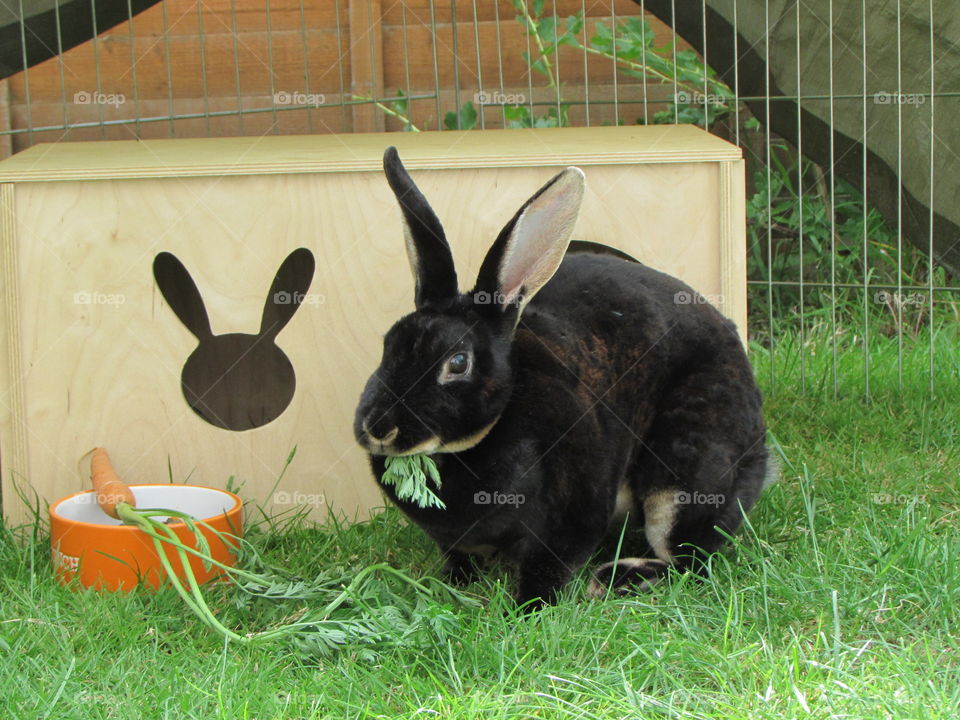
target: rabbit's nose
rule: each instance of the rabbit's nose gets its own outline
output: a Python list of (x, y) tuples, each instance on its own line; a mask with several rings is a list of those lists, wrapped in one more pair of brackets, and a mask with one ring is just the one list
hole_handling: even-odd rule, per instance
[(397, 427), (393, 428), (381, 437), (376, 437), (367, 424), (365, 419), (362, 424), (362, 428), (372, 442), (384, 447), (388, 446), (393, 443), (397, 437), (399, 432)]

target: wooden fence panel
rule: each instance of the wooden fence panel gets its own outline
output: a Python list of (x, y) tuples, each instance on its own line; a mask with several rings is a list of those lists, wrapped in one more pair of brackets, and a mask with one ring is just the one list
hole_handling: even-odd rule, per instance
[[(502, 93), (526, 103), (554, 103), (557, 95), (543, 75), (532, 74), (523, 55), (530, 43), (511, 1), (417, 0), (383, 3), (379, 0), (345, 0), (318, 2), (303, 0), (167, 0), (85, 44), (10, 78), (0, 124), (16, 131), (8, 145), (14, 152), (40, 141), (313, 133), (399, 130), (403, 124), (372, 105), (350, 105), (354, 95), (394, 98), (398, 90), (422, 98), (410, 102), (410, 118), (418, 127), (433, 129), (442, 124), (444, 114), (483, 93)], [(661, 104), (671, 88), (650, 84), (645, 95), (642, 82), (615, 72), (611, 60), (563, 46), (556, 57), (562, 99), (569, 102), (572, 124), (632, 123), (642, 115), (642, 100)], [(560, 19), (585, 11), (585, 38), (593, 34), (596, 23), (640, 15), (639, 6), (630, 0), (557, 0), (546, 7)], [(487, 128), (504, 124), (500, 105), (478, 107)], [(651, 16), (658, 47), (672, 41), (672, 32)], [(289, 109), (290, 105), (310, 105), (309, 109)]]

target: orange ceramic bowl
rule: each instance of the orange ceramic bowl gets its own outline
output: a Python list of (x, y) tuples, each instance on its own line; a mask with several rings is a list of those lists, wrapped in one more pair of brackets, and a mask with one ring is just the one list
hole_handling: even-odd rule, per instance
[[(76, 578), (81, 586), (111, 590), (131, 590), (141, 583), (157, 589), (166, 574), (152, 541), (145, 533), (105, 514), (95, 502), (93, 490), (64, 497), (50, 507), (52, 556), (54, 571), (59, 581), (65, 584)], [(239, 537), (242, 532), (242, 501), (235, 494), (222, 490), (190, 485), (153, 484), (131, 486), (138, 508), (165, 508), (186, 513), (205, 522), (220, 532)], [(202, 528), (214, 559), (232, 567), (235, 562), (234, 543), (226, 543), (207, 530)], [(222, 571), (212, 565), (208, 571), (197, 557), (189, 556), (194, 576), (202, 583), (220, 575)], [(186, 545), (196, 548), (196, 539), (183, 522), (174, 522), (169, 526)], [(183, 578), (183, 567), (175, 550), (165, 546), (166, 554), (178, 576)]]

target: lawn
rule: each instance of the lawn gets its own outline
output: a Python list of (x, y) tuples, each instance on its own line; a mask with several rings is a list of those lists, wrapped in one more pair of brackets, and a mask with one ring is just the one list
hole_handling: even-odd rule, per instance
[[(960, 491), (959, 487), (960, 341), (953, 328), (936, 336), (936, 397), (928, 396), (928, 340), (906, 341), (902, 389), (897, 386), (896, 339), (873, 338), (870, 403), (863, 401), (863, 355), (852, 338), (837, 343), (837, 393), (833, 385), (833, 350), (823, 339), (804, 348), (806, 393), (800, 393), (796, 343), (781, 339), (773, 353), (776, 387), (770, 387), (769, 354), (755, 347), (752, 356), (765, 392), (769, 427), (784, 456), (784, 478), (764, 494), (733, 547), (716, 556), (709, 579), (675, 575), (648, 595), (592, 601), (583, 598), (584, 576), (577, 579), (559, 604), (529, 618), (512, 617), (505, 575), (493, 574), (468, 589), (483, 601), (479, 607), (450, 606), (456, 626), (416, 643), (387, 647), (375, 655), (349, 648), (325, 657), (306, 656), (290, 645), (259, 647), (225, 643), (189, 614), (174, 591), (103, 596), (59, 587), (51, 581), (47, 527), (0, 528), (0, 716), (7, 718), (308, 718), (422, 717), (661, 718), (952, 718), (960, 716)], [(367, 523), (314, 525), (293, 517), (259, 524), (251, 536), (266, 561), (309, 578), (325, 567), (358, 568), (385, 561), (415, 577), (438, 572), (439, 555), (421, 533), (388, 509)], [(233, 595), (215, 591), (212, 604), (228, 618), (278, 619), (259, 606), (238, 608)]]

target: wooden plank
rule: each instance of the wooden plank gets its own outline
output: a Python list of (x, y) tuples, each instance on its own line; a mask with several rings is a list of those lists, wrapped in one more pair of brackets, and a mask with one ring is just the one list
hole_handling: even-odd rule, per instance
[(746, 253), (745, 249), (746, 227), (745, 160), (737, 160), (719, 163), (720, 235), (720, 296), (717, 304), (722, 313), (736, 323), (741, 340), (747, 344), (747, 302), (745, 290), (747, 282)]
[[(176, 115), (201, 115), (205, 113), (236, 113), (241, 107), (246, 111), (242, 127), (236, 115), (213, 116), (209, 121), (210, 137), (257, 136), (273, 133), (275, 124), (278, 133), (295, 135), (350, 132), (351, 123), (349, 108), (339, 108), (340, 95), (327, 93), (324, 105), (306, 110), (279, 109), (275, 118), (273, 112), (253, 112), (259, 110), (270, 110), (274, 99), (268, 94), (244, 95), (239, 103), (235, 96), (212, 97), (205, 101), (199, 98), (176, 98), (171, 111)], [(132, 121), (104, 127), (86, 127), (34, 133), (34, 143), (67, 141), (128, 140), (137, 132), (142, 139), (205, 136), (208, 123), (203, 119), (177, 119), (171, 124), (167, 119), (171, 107), (166, 99), (140, 101), (139, 114), (144, 120), (137, 125)], [(590, 83), (590, 124), (597, 126), (614, 124), (614, 86), (607, 84)], [(643, 117), (643, 86), (620, 85), (616, 88), (619, 99), (619, 118), (630, 124)], [(63, 123), (64, 109), (58, 102), (32, 103), (29, 114), (35, 127), (57, 127)], [(410, 101), (409, 117), (422, 130), (437, 129), (436, 102), (431, 99)], [(100, 108), (91, 105), (70, 105), (69, 120), (74, 123), (98, 123)], [(498, 105), (477, 106), (488, 129), (503, 127), (503, 111)], [(648, 88), (648, 115), (665, 108), (670, 88)], [(574, 104), (568, 110), (571, 126), (578, 127), (587, 125), (587, 107)], [(25, 127), (27, 122), (27, 105), (19, 104), (10, 108), (13, 127)], [(118, 109), (108, 106), (102, 109), (104, 120), (129, 120), (125, 105)], [(456, 106), (453, 90), (443, 90), (440, 95), (441, 106), (445, 111)], [(29, 147), (29, 137), (25, 132), (12, 136), (14, 150), (19, 152)], [(386, 130), (402, 131), (402, 122), (386, 116)], [(538, 90), (533, 97), (534, 102), (551, 101), (550, 91)], [(509, 94), (526, 94), (526, 87), (505, 87), (503, 92)], [(543, 107), (536, 109), (536, 115), (545, 112)]]
[(0, 394), (0, 469), (2, 473), (2, 493), (4, 514), (26, 518), (26, 509), (20, 501), (21, 493), (30, 503), (34, 500), (30, 491), (30, 461), (27, 442), (27, 424), (21, 421), (27, 417), (22, 356), (23, 349), (21, 328), (22, 310), (20, 247), (15, 204), (15, 185), (3, 183), (0, 187), (0, 269), (3, 279), (1, 294), (3, 306), (0, 310)]
[[(173, 96), (173, 113), (202, 113), (261, 107), (265, 96), (315, 98), (322, 104), (339, 104), (342, 93), (351, 93), (352, 57), (361, 57), (344, 36), (344, 57), (338, 57), (335, 6), (314, 18), (305, 10), (305, 19), (326, 22), (328, 26), (311, 26), (306, 29), (307, 55), (304, 59), (304, 37), (298, 28), (275, 22), (274, 12), (279, 6), (299, 16), (299, 5), (290, 0), (281, 6), (271, 2), (272, 36), (266, 37), (266, 4), (236, 0), (238, 39), (230, 36), (231, 22), (228, 0), (204, 7), (204, 36), (200, 38), (197, 5), (179, 0), (169, 3), (169, 38), (146, 34), (142, 16), (134, 18), (132, 39), (127, 24), (106, 33), (96, 42), (100, 68), (98, 89), (93, 43), (88, 43), (30, 70), (32, 127), (56, 127), (65, 123), (95, 123), (164, 116), (170, 113), (169, 95)], [(439, 57), (441, 118), (436, 112), (431, 28), (408, 21), (406, 44), (402, 26), (384, 25), (382, 35), (383, 57), (398, 58), (408, 49), (407, 60), (378, 64), (383, 70), (383, 92), (390, 97), (400, 88), (431, 97), (410, 102), (410, 117), (419, 128), (439, 128), (444, 113), (484, 92), (501, 92), (529, 99), (532, 84), (533, 101), (553, 100), (542, 76), (531, 76), (520, 54), (528, 39), (511, 13), (502, 12), (499, 26), (490, 19), (493, 3), (478, 3), (480, 63), (477, 67), (472, 5), (461, 4), (458, 12), (459, 92), (453, 89), (452, 26), (448, 23), (450, 3), (437, 2), (437, 49)], [(236, 116), (176, 120), (173, 124), (176, 136), (220, 136), (274, 132), (348, 132), (355, 113), (372, 129), (400, 129), (401, 124), (372, 106), (341, 110), (318, 109), (245, 116), (242, 124)], [(590, 101), (590, 124), (631, 122), (644, 114), (637, 104), (644, 90), (641, 81), (619, 74), (619, 114), (608, 103), (613, 74), (612, 64), (604, 58), (588, 55), (585, 77), (582, 53), (561, 47), (558, 60), (564, 100)], [(137, 131), (147, 138), (170, 136), (170, 123), (145, 122), (69, 131), (68, 139), (122, 139)], [(10, 78), (13, 125), (17, 128), (27, 127), (24, 74)], [(490, 127), (502, 126), (502, 113), (497, 106), (479, 108)], [(573, 104), (569, 112), (572, 124), (586, 124), (588, 109)], [(662, 86), (648, 85), (647, 92), (654, 112), (664, 97)], [(602, 20), (610, 11), (609, 3), (590, 4), (586, 13)], [(33, 142), (55, 141), (63, 137), (60, 131), (34, 132)], [(671, 39), (670, 31), (652, 19), (658, 45)], [(341, 32), (348, 33), (348, 2), (340, 0)], [(99, 91), (109, 101), (98, 106), (81, 101)], [(14, 138), (12, 149), (21, 150), (31, 141), (25, 133)], [(137, 61), (137, 96), (130, 67), (131, 45)], [(558, 16), (576, 10), (579, 2), (558, 4)], [(407, 6), (418, 12), (429, 6), (419, 0)], [(382, 8), (384, 18), (397, 11), (397, 4)], [(167, 83), (167, 64), (173, 75), (170, 88)], [(110, 98), (123, 98), (122, 106), (109, 102)], [(498, 28), (503, 54), (497, 54)], [(625, 8), (618, 7), (618, 17), (625, 17)], [(272, 53), (273, 69), (267, 65)]]
[[(205, 87), (209, 97), (237, 95), (236, 71), (239, 65), (241, 95), (266, 93), (270, 88), (267, 36), (265, 30), (246, 30), (237, 40), (224, 33), (207, 32), (202, 43), (206, 73), (203, 78), (200, 59), (201, 43), (194, 24), (183, 20), (176, 27), (190, 33), (172, 33), (166, 41), (157, 36), (144, 36), (137, 25), (132, 54), (137, 58), (137, 82), (140, 99), (167, 99), (170, 89), (167, 85), (167, 63), (169, 59), (174, 97), (199, 97)], [(359, 50), (338, 57), (335, 25), (308, 27), (306, 34), (310, 87), (304, 82), (304, 39), (299, 30), (273, 28), (272, 41), (274, 87), (292, 92), (317, 93), (340, 92), (338, 62), (343, 62), (345, 78), (351, 77), (350, 57)], [(38, 65), (29, 72), (31, 100), (36, 103), (59, 101), (65, 97), (69, 105), (77, 92), (91, 93), (98, 90), (93, 43), (87, 43), (63, 54), (63, 87), (59, 57)], [(527, 43), (522, 27), (512, 19), (500, 24), (501, 46), (518, 50), (497, 55), (497, 24), (484, 20), (477, 28), (481, 46), (481, 74), (487, 87), (497, 87), (501, 64), (506, 85), (527, 84), (528, 69), (519, 52)], [(430, 27), (420, 25), (407, 28), (407, 62), (388, 62), (383, 72), (388, 95), (406, 84), (406, 66), (410, 68), (414, 88), (433, 89), (433, 53)], [(132, 102), (131, 37), (117, 28), (99, 40), (100, 90), (106, 94), (122, 94)], [(458, 23), (461, 85), (468, 88), (478, 85), (473, 23)], [(561, 48), (561, 82), (577, 85), (583, 78), (583, 56), (571, 48)], [(442, 23), (437, 32), (446, 39), (439, 44), (441, 85), (452, 84), (451, 27)], [(402, 58), (404, 47), (404, 30), (396, 26), (385, 26), (383, 32), (384, 57)], [(588, 56), (588, 78), (595, 83), (611, 77), (611, 62), (595, 56)], [(22, 73), (11, 77), (12, 102), (17, 105), (25, 99), (25, 79)], [(672, 37), (661, 25), (655, 40), (661, 45)], [(542, 85), (545, 81), (537, 75), (533, 84)], [(343, 47), (350, 49), (345, 36)]]
[[(407, 25), (424, 24), (430, 25), (430, 5), (434, 6), (433, 12), (436, 23), (450, 23), (452, 18), (452, 0), (403, 0), (403, 2), (388, 3), (384, 9), (384, 25), (401, 25), (404, 21), (404, 14)], [(639, 14), (639, 5), (631, 0), (590, 0), (586, 3), (581, 0), (555, 0), (545, 3), (544, 15), (552, 15), (555, 5), (557, 18), (565, 18), (584, 11), (586, 18), (609, 17), (614, 9), (618, 17)], [(474, 22), (475, 13), (478, 21), (495, 21), (498, 15), (501, 23), (513, 22), (517, 12), (511, 0), (459, 0), (456, 4), (458, 22)]]
[[(589, 107), (581, 102), (568, 104), (567, 109), (570, 127), (588, 126), (587, 117), (589, 111), (589, 126), (615, 125), (618, 118), (621, 124), (634, 124), (642, 121), (644, 117), (644, 94), (642, 85), (618, 85), (591, 83), (589, 89)], [(436, 101), (432, 97), (428, 99), (410, 100), (408, 110), (408, 116), (419, 130), (435, 130), (442, 125), (443, 117), (436, 118)], [(672, 94), (669, 87), (655, 86), (647, 90), (647, 117), (652, 118), (655, 113), (666, 108)], [(485, 129), (504, 128), (504, 110), (497, 102), (475, 106), (476, 111), (483, 116)], [(536, 88), (532, 97), (534, 104), (534, 116), (540, 117), (555, 107), (555, 96), (548, 88)], [(529, 90), (523, 86), (508, 86), (501, 90), (489, 91), (492, 97), (523, 97), (526, 104)], [(445, 89), (440, 92), (441, 112), (452, 110), (456, 105), (457, 99), (452, 89)], [(387, 117), (387, 130), (398, 131), (403, 130), (403, 123), (397, 119)], [(473, 93), (461, 93), (459, 99), (461, 103), (474, 100)], [(476, 127), (482, 127), (478, 118)], [(615, 96), (619, 101), (614, 103)]]
[[(208, 36), (202, 48), (206, 77), (202, 73), (200, 44), (191, 38), (170, 38), (168, 43), (156, 43), (140, 37), (136, 39), (138, 97), (143, 100), (168, 98), (170, 89), (167, 83), (168, 51), (174, 97), (200, 97), (205, 86), (209, 97), (228, 97), (237, 95), (236, 71), (239, 66), (241, 96), (267, 93), (271, 88), (267, 34), (250, 32), (237, 44), (227, 35)], [(545, 86), (546, 80), (539, 74), (529, 78), (529, 69), (520, 54), (526, 43), (523, 29), (515, 23), (501, 26), (501, 46), (515, 50), (497, 55), (497, 27), (492, 23), (481, 23), (477, 30), (481, 48), (479, 69), (476, 63), (476, 46), (473, 26), (458, 26), (459, 71), (462, 88), (477, 91), (482, 80), (485, 90), (498, 89), (501, 71), (506, 86)], [(311, 30), (308, 34), (309, 88), (305, 81), (302, 37), (296, 31), (275, 32), (272, 37), (273, 87), (291, 92), (335, 94), (341, 91), (335, 30)], [(405, 61), (389, 62), (383, 67), (382, 84), (389, 96), (405, 86), (408, 68), (412, 79), (411, 90), (434, 90), (432, 38), (429, 28), (410, 28), (405, 42), (402, 28), (385, 28), (382, 37), (382, 54), (388, 58), (401, 58), (405, 47), (410, 51)], [(62, 87), (58, 60), (54, 59), (31, 70), (29, 78), (32, 103), (68, 101), (72, 105), (76, 93), (94, 93), (97, 89), (93, 46), (88, 44), (65, 53)], [(100, 91), (106, 94), (121, 94), (130, 102), (134, 100), (129, 41), (123, 37), (117, 42), (103, 43), (99, 49)], [(575, 97), (584, 77), (584, 54), (566, 46), (559, 53), (561, 83), (569, 86), (567, 93)], [(438, 30), (444, 40), (438, 44), (438, 67), (441, 88), (452, 87), (454, 74), (450, 25)], [(603, 57), (587, 55), (587, 77), (591, 83), (609, 82), (613, 73), (612, 63)], [(25, 102), (25, 85), (23, 73), (10, 78), (11, 99), (14, 104)], [(370, 71), (353, 71), (351, 60), (369, 59), (358, 47), (343, 57), (345, 78)], [(631, 85), (640, 82), (620, 74), (620, 82)]]
[[(349, 36), (351, 63), (351, 92), (362, 97), (379, 98), (383, 93), (383, 46), (381, 16), (382, 12), (380, 0), (349, 0)], [(384, 116), (374, 105), (356, 105), (352, 107), (353, 132), (378, 132), (384, 129)]]
[[(521, 55), (526, 51), (527, 37), (522, 27), (514, 23), (499, 26), (499, 37), (502, 54), (498, 54), (498, 26), (486, 21), (477, 27), (475, 37), (473, 25), (458, 25), (457, 44), (459, 57), (458, 68), (462, 88), (476, 92), (482, 82), (485, 90), (499, 89), (500, 74), (506, 86), (547, 86), (546, 77), (532, 73)], [(402, 28), (386, 28), (384, 32), (384, 53), (387, 58), (403, 58), (405, 46), (409, 51), (405, 60), (387, 64), (384, 73), (384, 85), (391, 96), (398, 87), (406, 90), (406, 75), (408, 70), (412, 80), (410, 90), (432, 90), (434, 86), (432, 45), (432, 32), (429, 27), (408, 28), (405, 36)], [(549, 59), (559, 70), (560, 84), (567, 86), (563, 92), (575, 98), (584, 80), (584, 52), (565, 46)], [(442, 89), (453, 86), (455, 59), (453, 55), (452, 27), (438, 27), (437, 33), (442, 39), (437, 46), (439, 82)], [(588, 53), (586, 57), (586, 76), (590, 82), (611, 82), (615, 67), (611, 59)], [(619, 82), (638, 85), (638, 79), (618, 73)], [(477, 66), (477, 38), (480, 46), (480, 67)], [(660, 41), (666, 42), (670, 37), (660, 37)]]
[[(239, 64), (241, 95), (269, 93), (271, 84), (267, 33), (245, 34), (235, 45), (233, 38), (226, 35), (208, 36), (203, 45), (203, 66), (201, 62), (201, 45), (193, 38), (171, 38), (167, 44), (140, 38), (136, 39), (137, 83), (140, 99), (167, 99), (170, 91), (167, 81), (168, 52), (172, 78), (171, 86), (175, 97), (201, 97), (205, 86), (209, 97), (237, 95), (236, 71)], [(303, 43), (299, 32), (287, 31), (275, 32), (272, 37), (274, 91), (284, 89), (289, 92), (329, 93), (340, 92), (336, 36), (334, 30), (310, 30), (308, 34), (308, 65), (310, 69), (310, 87), (305, 87)], [(29, 78), (31, 101), (36, 103), (65, 101), (73, 105), (75, 93), (92, 93), (98, 90), (94, 48), (89, 42), (64, 54), (63, 86), (61, 82), (59, 60), (53, 59), (30, 70)], [(100, 91), (106, 94), (123, 94), (130, 103), (134, 100), (129, 39), (123, 38), (119, 42), (102, 43), (98, 50), (100, 69)], [(11, 97), (14, 103), (25, 102), (25, 79), (23, 73), (10, 77)], [(345, 78), (350, 78), (350, 57), (343, 56)]]
[[(177, 119), (171, 124), (167, 117), (171, 107), (166, 100), (149, 100), (140, 102), (140, 116), (152, 119), (135, 124), (127, 115), (105, 107), (104, 118), (128, 121), (117, 125), (85, 127), (34, 133), (34, 143), (67, 141), (128, 140), (136, 136), (145, 139), (205, 136), (208, 122), (202, 117), (203, 113), (236, 113), (239, 107), (237, 97), (228, 97), (204, 99), (180, 98), (173, 102), (173, 113), (179, 115), (195, 115), (200, 117)], [(237, 114), (210, 117), (209, 125), (210, 137), (259, 136), (274, 133), (300, 135), (310, 132), (319, 133), (350, 132), (349, 112), (336, 105), (338, 96), (327, 95), (327, 105), (305, 110), (278, 109), (275, 115), (270, 110), (274, 100), (270, 95), (245, 96), (241, 102), (245, 111), (242, 129)], [(63, 107), (55, 103), (32, 104), (31, 117), (35, 127), (58, 126), (63, 123)], [(97, 107), (89, 106), (70, 106), (70, 122), (96, 123), (99, 119)], [(26, 105), (12, 107), (12, 121), (16, 127), (26, 126)], [(13, 135), (14, 150), (21, 151), (30, 146), (27, 133)]]
[(329, 136), (302, 136), (134, 141), (114, 142), (107, 152), (101, 143), (64, 143), (37, 145), (0, 163), (0, 182), (162, 177), (181, 177), (287, 173), (336, 173), (351, 170), (380, 172), (384, 147), (396, 144), (409, 168), (465, 167), (470, 168), (541, 165), (600, 164), (626, 165), (646, 163), (719, 162), (741, 159), (741, 149), (690, 125), (658, 125), (650, 126), (451, 131), (427, 133), (357, 134), (346, 144), (341, 138)]
[[(172, 36), (184, 36), (195, 35), (198, 31), (198, 15), (202, 12), (205, 35), (233, 33), (234, 20), (238, 33), (261, 32), (267, 29), (267, 0), (203, 0), (202, 4), (193, 0), (166, 0), (167, 12), (167, 31)], [(339, 3), (342, 26), (346, 26), (346, 0), (325, 0), (321, 3), (305, 0), (269, 0), (269, 24), (274, 31), (299, 30), (301, 23), (301, 7), (306, 28), (335, 27)], [(141, 36), (160, 36), (164, 33), (163, 12), (161, 6), (155, 6), (133, 17), (134, 33)], [(129, 34), (129, 29), (124, 26), (110, 31), (111, 35)]]

